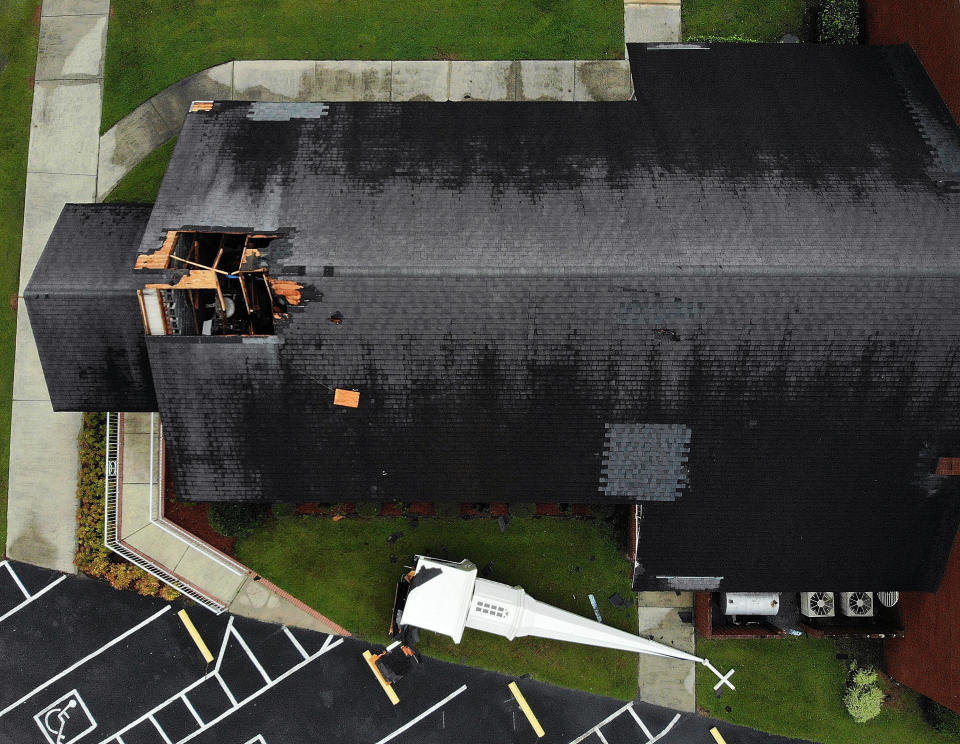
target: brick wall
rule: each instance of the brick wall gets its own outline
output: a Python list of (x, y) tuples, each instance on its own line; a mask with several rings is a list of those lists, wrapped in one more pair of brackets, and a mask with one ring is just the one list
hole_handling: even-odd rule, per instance
[(886, 669), (894, 678), (921, 693), (960, 713), (960, 534), (955, 540), (944, 578), (937, 593), (905, 593), (901, 595), (900, 608), (905, 632), (903, 638), (884, 641)]
[(953, 114), (955, 120), (960, 121), (960, 0), (864, 0), (864, 11), (868, 42), (872, 44), (897, 44), (906, 42), (911, 44)]

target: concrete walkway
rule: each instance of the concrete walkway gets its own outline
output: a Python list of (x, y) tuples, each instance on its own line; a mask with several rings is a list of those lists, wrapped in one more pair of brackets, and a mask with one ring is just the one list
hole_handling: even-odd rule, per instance
[(633, 43), (679, 42), (681, 37), (681, 0), (624, 0), (624, 17), (625, 43)]
[[(681, 613), (692, 619), (693, 607), (693, 592), (641, 592), (638, 596), (638, 631), (640, 635), (688, 653), (695, 653), (695, 631), (693, 622), (684, 622), (681, 618)], [(642, 701), (683, 711), (694, 712), (696, 708), (695, 679), (698, 665), (692, 662), (640, 654), (639, 660), (638, 681), (639, 697)]]
[(100, 137), (97, 197), (101, 201), (126, 173), (160, 145), (178, 133), (191, 101), (199, 100), (316, 101), (562, 101), (629, 100), (633, 92), (629, 64), (626, 60), (594, 61), (577, 60), (453, 61), (252, 60), (228, 62), (199, 72), (173, 84), (137, 108)]
[(322, 632), (349, 635), (346, 630), (277, 588), (234, 559), (216, 550), (163, 517), (163, 476), (160, 465), (164, 460), (159, 417), (148, 413), (120, 413), (118, 485), (117, 492), (118, 511), (117, 528), (118, 552), (194, 598), (209, 605), (208, 600), (233, 613), (261, 620), (306, 628)]
[(96, 195), (103, 68), (109, 5), (108, 0), (45, 0), (42, 6), (26, 185), (19, 292), (21, 309), (18, 318), (11, 429), (7, 553), (10, 558), (65, 572), (74, 572), (78, 459), (76, 440), (82, 417), (75, 413), (53, 413), (22, 298), (23, 291), (64, 203), (93, 201)]

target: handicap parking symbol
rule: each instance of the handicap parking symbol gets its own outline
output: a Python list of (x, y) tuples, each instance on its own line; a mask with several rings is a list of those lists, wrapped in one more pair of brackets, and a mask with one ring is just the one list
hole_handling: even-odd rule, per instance
[(76, 688), (38, 712), (34, 718), (44, 735), (48, 744), (73, 744), (96, 728), (96, 723)]

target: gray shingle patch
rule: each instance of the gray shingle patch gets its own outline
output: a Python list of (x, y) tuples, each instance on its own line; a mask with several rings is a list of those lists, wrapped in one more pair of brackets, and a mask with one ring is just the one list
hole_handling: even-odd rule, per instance
[(692, 430), (681, 424), (607, 424), (599, 490), (609, 497), (629, 497), (633, 499), (649, 501), (674, 501), (687, 485), (687, 463)]
[(314, 119), (327, 116), (329, 112), (329, 106), (324, 103), (255, 102), (251, 104), (247, 118), (253, 121), (289, 121), (295, 119)]

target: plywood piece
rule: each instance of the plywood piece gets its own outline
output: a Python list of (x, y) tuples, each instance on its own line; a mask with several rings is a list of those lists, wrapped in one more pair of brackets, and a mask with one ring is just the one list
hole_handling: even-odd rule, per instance
[(138, 256), (135, 266), (136, 269), (163, 269), (168, 268), (170, 262), (170, 258), (175, 247), (179, 233), (171, 230), (167, 232), (166, 237), (160, 249), (150, 254), (142, 254)]
[(174, 290), (219, 289), (217, 275), (213, 270), (206, 269), (204, 270), (191, 270), (188, 274), (184, 276), (174, 285), (162, 283), (148, 284), (144, 288), (151, 289)]
[(399, 704), (399, 699), (392, 687), (385, 679), (375, 663), (379, 656), (373, 656), (371, 652), (368, 650), (362, 654), (368, 665), (384, 692), (390, 700), (393, 705)]
[(525, 716), (535, 732), (538, 738), (545, 736), (545, 732), (536, 716), (532, 710), (517, 686), (516, 682), (510, 682), (508, 687), (516, 700)]
[(336, 405), (353, 408), (358, 408), (360, 396), (359, 392), (336, 388), (335, 390), (334, 401), (334, 405)]

